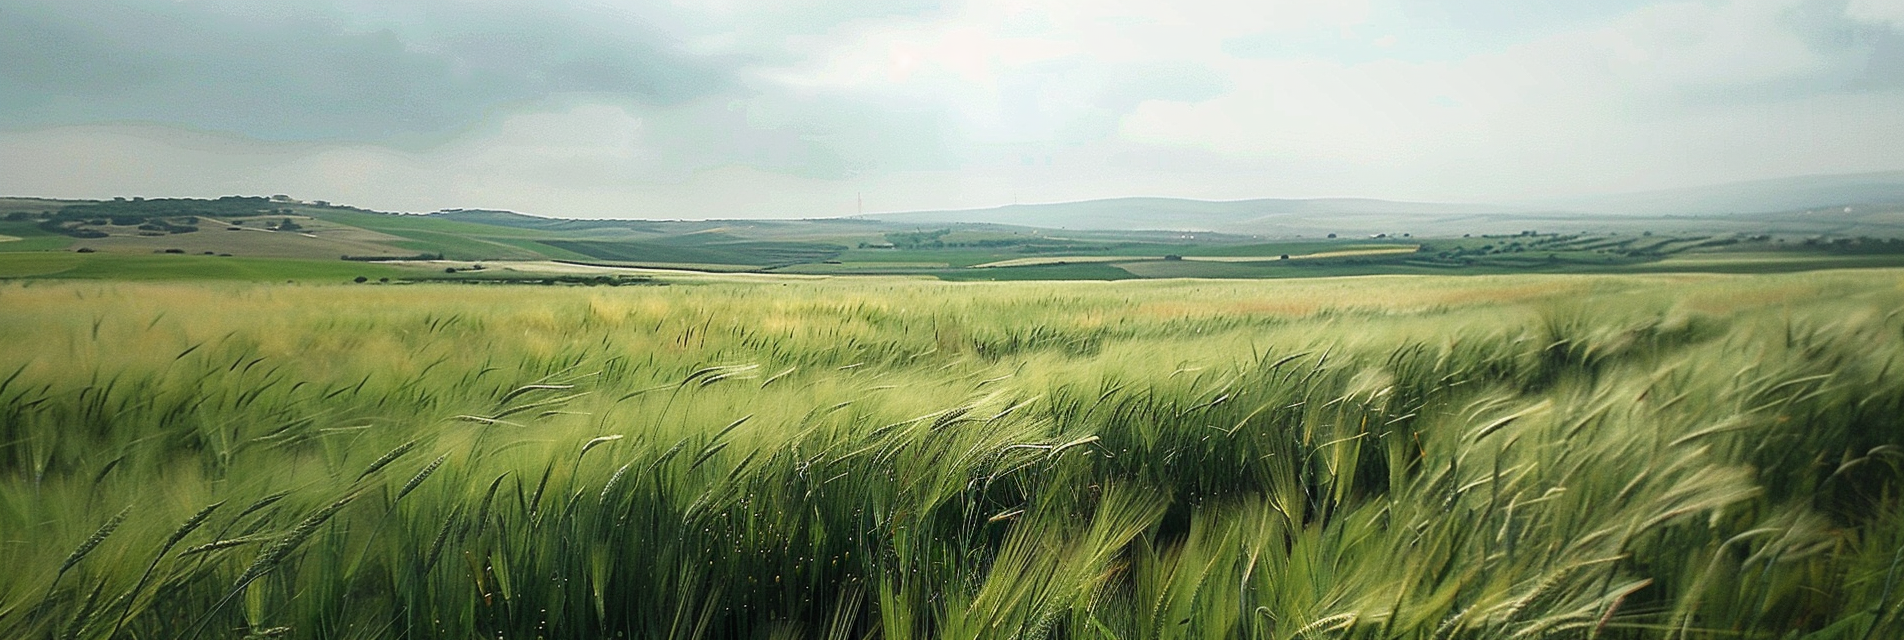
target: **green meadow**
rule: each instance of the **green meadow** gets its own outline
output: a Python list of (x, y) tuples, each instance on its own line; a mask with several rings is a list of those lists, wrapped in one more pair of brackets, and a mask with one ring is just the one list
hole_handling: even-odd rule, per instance
[(330, 283), (346, 282), (360, 276), (368, 278), (415, 278), (430, 274), (427, 270), (372, 263), (357, 263), (341, 261), (168, 254), (146, 255), (25, 252), (0, 255), (0, 280), (34, 278), (116, 280), (171, 280), (175, 281), (224, 280), (272, 281), (295, 280)]
[(1621, 275), (1399, 276), (1266, 281), (966, 283), (871, 278), (614, 288), (22, 280), (0, 285), (0, 624), (6, 638), (659, 638), (992, 639), (1893, 638), (1903, 636), (1904, 464), (1904, 271), (1871, 269), (1774, 275)]

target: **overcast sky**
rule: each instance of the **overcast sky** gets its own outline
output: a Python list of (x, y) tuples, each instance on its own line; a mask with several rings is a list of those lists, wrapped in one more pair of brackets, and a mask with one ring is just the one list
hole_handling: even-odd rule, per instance
[(1904, 169), (1904, 0), (1248, 0), (1225, 2), (1114, 0), (715, 0), (704, 2), (579, 0), (0, 0), (0, 194), (63, 197), (289, 194), (382, 209), (499, 208), (562, 217), (800, 217), (1149, 195), (1218, 199), (1339, 196), (1504, 202), (1806, 174)]

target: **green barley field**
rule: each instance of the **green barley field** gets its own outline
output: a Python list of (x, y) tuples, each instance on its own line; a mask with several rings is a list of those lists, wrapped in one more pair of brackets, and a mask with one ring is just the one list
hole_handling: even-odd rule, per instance
[(1871, 269), (1771, 275), (1401, 276), (1274, 281), (958, 283), (869, 279), (619, 287), (25, 281), (0, 286), (0, 637), (28, 639), (988, 639), (1904, 638), (1904, 270)]

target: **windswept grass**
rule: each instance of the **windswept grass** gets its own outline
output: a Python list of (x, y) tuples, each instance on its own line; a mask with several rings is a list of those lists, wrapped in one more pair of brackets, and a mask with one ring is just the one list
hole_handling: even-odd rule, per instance
[(265, 637), (334, 638), (1889, 638), (1904, 635), (1904, 477), (1904, 292), (1894, 271), (1770, 276), (1552, 276), (1334, 279), (1297, 282), (982, 284), (855, 280), (616, 289), (292, 287), (236, 284), (42, 283), (0, 285), (0, 587), (0, 637), (63, 639)]

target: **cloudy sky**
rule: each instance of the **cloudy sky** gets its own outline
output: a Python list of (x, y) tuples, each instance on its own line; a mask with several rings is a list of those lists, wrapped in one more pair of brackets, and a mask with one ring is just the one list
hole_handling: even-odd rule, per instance
[(1806, 174), (1904, 169), (1904, 0), (1245, 0), (1228, 2), (1121, 0), (703, 0), (0, 0), (0, 194), (67, 197), (287, 194), (382, 209), (501, 208), (565, 217), (799, 217), (1148, 195), (1210, 198), (1355, 196), (1426, 200), (1507, 202)]

